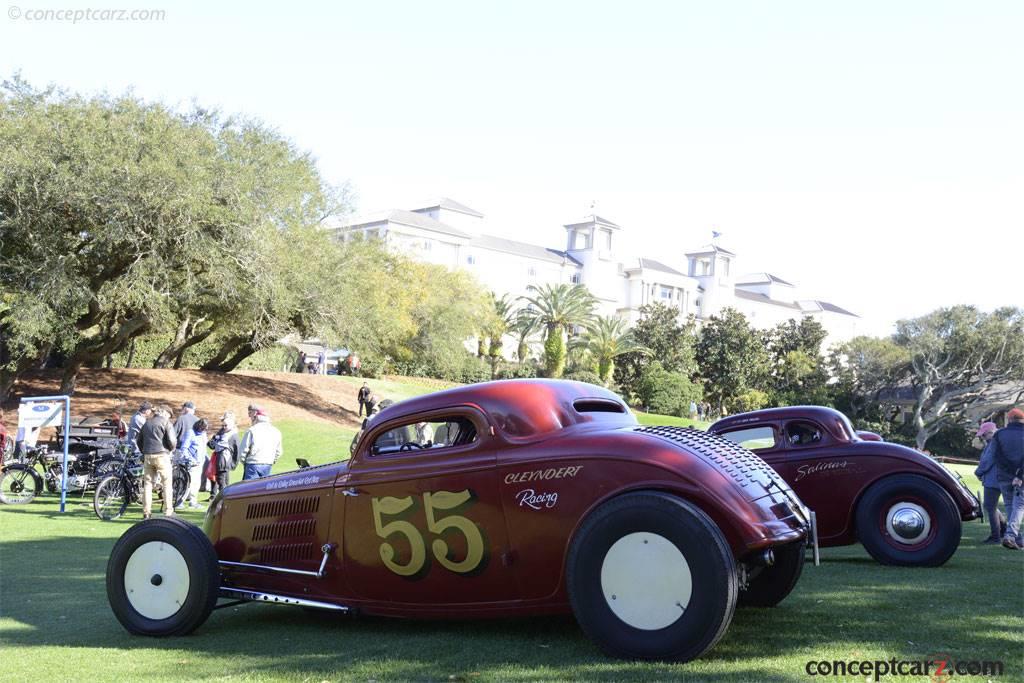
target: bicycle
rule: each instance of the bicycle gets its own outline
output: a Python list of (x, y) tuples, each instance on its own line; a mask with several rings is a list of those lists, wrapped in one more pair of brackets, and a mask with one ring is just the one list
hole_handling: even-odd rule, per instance
[[(140, 502), (143, 496), (143, 468), (141, 455), (131, 456), (120, 463), (117, 471), (103, 479), (96, 487), (93, 504), (95, 515), (102, 520), (109, 521), (120, 518), (125, 512), (129, 504)], [(181, 504), (188, 492), (191, 480), (188, 467), (176, 459), (172, 464), (172, 477), (173, 503), (176, 508)], [(162, 483), (158, 478), (153, 487), (153, 500), (162, 500)]]

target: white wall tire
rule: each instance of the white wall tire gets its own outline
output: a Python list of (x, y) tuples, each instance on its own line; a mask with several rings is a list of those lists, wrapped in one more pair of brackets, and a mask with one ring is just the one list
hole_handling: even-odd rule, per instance
[(106, 579), (108, 600), (116, 617), (129, 632), (140, 635), (163, 636), (186, 635), (205, 622), (217, 601), (219, 586), (219, 570), (216, 553), (209, 540), (198, 527), (175, 518), (157, 518), (135, 525), (122, 535), (115, 545), (108, 562)]

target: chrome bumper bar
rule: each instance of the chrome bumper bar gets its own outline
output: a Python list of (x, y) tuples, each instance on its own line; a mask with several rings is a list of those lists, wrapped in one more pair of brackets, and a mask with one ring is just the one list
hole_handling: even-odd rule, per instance
[(816, 514), (813, 510), (809, 510), (810, 523), (809, 528), (812, 544), (813, 561), (815, 566), (820, 566), (820, 557), (818, 539), (818, 533), (816, 519)]
[(251, 563), (238, 562), (219, 560), (219, 565), (249, 570), (266, 571), (270, 572), (323, 578), (326, 573), (326, 564), (330, 554), (337, 547), (333, 544), (326, 544), (321, 547), (323, 555), (318, 571), (299, 570)]
[(342, 612), (350, 612), (349, 607), (328, 603), (261, 592), (228, 587), (220, 587), (219, 594), (220, 598), (251, 602), (262, 602), (305, 607)]

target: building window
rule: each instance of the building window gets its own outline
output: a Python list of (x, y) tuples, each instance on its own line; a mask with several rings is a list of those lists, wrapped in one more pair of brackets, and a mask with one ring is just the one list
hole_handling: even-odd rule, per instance
[(660, 288), (659, 295), (662, 300), (670, 300), (672, 297), (672, 289), (668, 287), (662, 286)]
[(532, 278), (536, 277), (537, 273), (536, 268), (532, 266), (530, 266), (528, 270), (528, 276)]
[(570, 280), (571, 284), (577, 285), (581, 283), (581, 276), (579, 272), (576, 272), (571, 275)]
[(695, 305), (697, 309), (701, 308), (702, 302), (702, 301), (699, 297), (697, 300), (696, 298)]
[(475, 256), (471, 254), (469, 255), (468, 255), (466, 259), (467, 265), (471, 265), (469, 266), (475, 265), (476, 261)]
[(601, 230), (602, 244), (602, 248), (607, 251), (611, 251), (611, 239), (612, 235), (610, 230)]
[(711, 268), (711, 263), (709, 259), (701, 259), (699, 262), (699, 268), (698, 275), (706, 275), (710, 274)]
[(432, 251), (433, 241), (429, 239), (425, 239), (424, 241), (423, 239), (422, 247), (424, 251)]
[(723, 261), (724, 274), (725, 276), (729, 276), (730, 268), (730, 259), (726, 258)]
[(574, 235), (573, 248), (580, 250), (587, 248), (587, 233), (579, 231), (574, 231)]

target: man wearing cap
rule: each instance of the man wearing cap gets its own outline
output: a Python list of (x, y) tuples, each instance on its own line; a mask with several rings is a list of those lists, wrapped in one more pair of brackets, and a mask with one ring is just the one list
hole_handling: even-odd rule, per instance
[[(998, 428), (996, 424), (990, 421), (982, 423), (975, 434), (984, 444), (979, 464), (974, 473), (981, 482), (983, 487), (983, 509), (988, 518), (990, 525), (990, 536), (983, 541), (984, 544), (997, 544), (1001, 543), (1005, 525), (1005, 521), (998, 509), (998, 503), (1001, 493), (1001, 489), (997, 479), (997, 473), (994, 457), (994, 447), (993, 438)], [(1010, 501), (1006, 500), (1003, 505), (1010, 511)]]
[(254, 422), (243, 439), (239, 452), (239, 457), (244, 465), (243, 480), (247, 480), (269, 476), (273, 465), (279, 459), (283, 452), (281, 432), (270, 423), (269, 415), (263, 408), (256, 408), (254, 412)]
[(187, 401), (182, 404), (180, 413), (174, 424), (175, 433), (178, 435), (178, 442), (176, 446), (177, 449), (182, 449), (187, 435), (191, 433), (197, 418), (195, 414), (195, 407), (193, 401)]
[(154, 415), (145, 423), (136, 436), (136, 443), (143, 455), (143, 518), (147, 520), (151, 516), (153, 479), (158, 473), (162, 482), (164, 509), (164, 516), (174, 516), (173, 499), (172, 471), (170, 453), (175, 447), (177, 440), (173, 425), (169, 422), (170, 412), (165, 406), (161, 406), (154, 411)]
[(137, 411), (132, 417), (129, 423), (126, 435), (126, 441), (137, 454), (138, 452), (138, 446), (136, 442), (139, 432), (153, 413), (153, 405), (148, 401), (144, 401), (140, 405)]
[(997, 482), (1001, 490), (1008, 518), (1006, 531), (1002, 541), (1003, 546), (1012, 550), (1024, 550), (1024, 539), (1021, 534), (1021, 523), (1024, 516), (1024, 453), (1024, 411), (1018, 408), (1014, 408), (1007, 413), (1007, 423), (1005, 427), (997, 431), (992, 439)]

